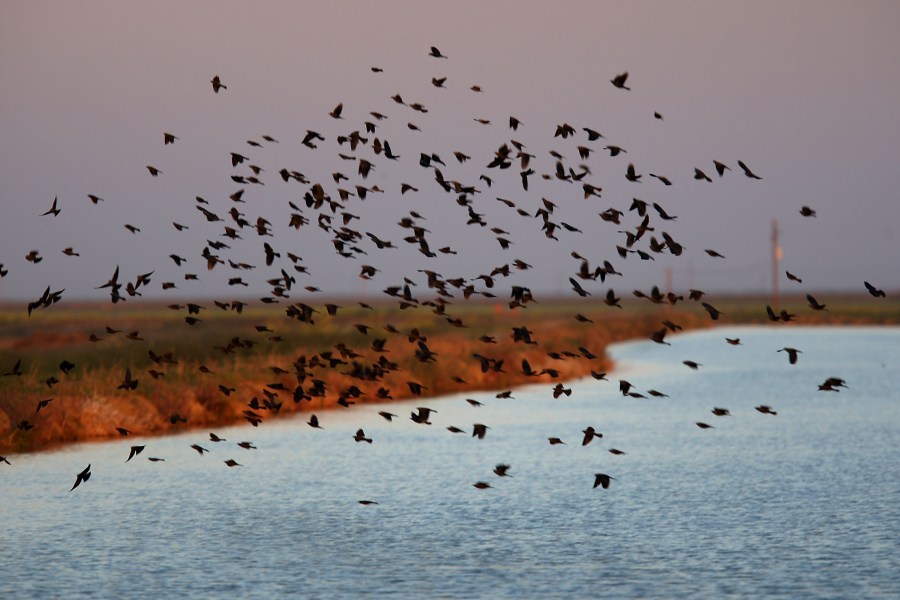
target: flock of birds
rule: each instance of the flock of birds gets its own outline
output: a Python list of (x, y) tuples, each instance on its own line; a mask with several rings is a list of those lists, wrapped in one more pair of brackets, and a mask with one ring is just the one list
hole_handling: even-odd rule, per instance
[[(563, 221), (561, 205), (574, 200), (600, 202), (604, 188), (592, 177), (591, 155), (604, 152), (619, 164), (626, 182), (641, 183), (644, 176), (633, 162), (621, 163), (628, 149), (609, 142), (597, 128), (557, 124), (552, 140), (572, 140), (580, 162), (576, 164), (557, 150), (549, 150), (553, 165), (549, 172), (540, 172), (541, 157), (511, 137), (486, 156), (475, 157), (458, 150), (444, 157), (433, 151), (410, 156), (408, 150), (393, 147), (386, 136), (388, 118), (405, 120), (408, 131), (423, 131), (412, 119), (428, 119), (430, 108), (396, 94), (390, 98), (397, 112), (372, 110), (358, 126), (350, 126), (336, 138), (338, 163), (352, 168), (353, 174), (335, 170), (330, 181), (321, 181), (286, 166), (277, 171), (283, 184), (301, 186), (300, 199), (287, 201), (290, 229), (317, 227), (329, 236), (333, 250), (343, 259), (360, 260), (359, 278), (373, 281), (381, 271), (374, 257), (410, 247), (427, 259), (455, 257), (459, 251), (448, 245), (434, 244), (426, 217), (414, 209), (399, 219), (402, 241), (355, 226), (364, 221), (350, 209), (376, 194), (418, 194), (419, 188), (403, 181), (395, 191), (367, 184), (367, 178), (402, 160), (428, 172), (435, 186), (424, 193), (443, 195), (458, 206), (469, 235), (491, 235), (505, 254), (516, 242), (512, 233), (486, 218), (482, 200), (498, 182), (518, 188), (525, 199), (536, 180), (564, 185), (565, 201), (543, 198), (528, 208), (525, 201), (499, 197), (494, 200), (528, 223), (536, 223), (540, 234), (559, 248), (561, 236), (595, 234), (598, 227), (585, 221)], [(199, 257), (208, 271), (229, 269), (228, 284), (240, 289), (250, 287), (241, 274), (264, 266), (271, 274), (263, 304), (285, 304), (285, 314), (295, 322), (312, 326), (322, 313), (334, 316), (342, 307), (333, 303), (318, 307), (290, 300), (298, 278), (311, 275), (302, 257), (286, 250), (275, 240), (273, 224), (262, 216), (248, 217), (242, 210), (267, 171), (253, 162), (252, 151), (283, 142), (268, 134), (246, 142), (252, 150), (230, 152), (231, 181), (240, 187), (225, 200), (227, 211), (197, 196), (197, 223), (171, 223), (178, 232), (208, 227), (218, 231), (218, 238), (208, 240)], [(345, 342), (312, 357), (300, 356), (284, 374), (296, 377), (295, 389), (271, 384), (250, 402), (243, 416), (254, 426), (261, 424), (263, 412), (279, 412), (282, 394), (300, 402), (336, 393), (336, 404), (347, 407), (365, 395), (388, 401), (392, 393), (379, 382), (398, 366), (386, 357), (386, 339), (374, 339), (369, 352), (379, 358), (369, 360)], [(419, 269), (382, 290), (403, 309), (428, 310), (454, 327), (466, 327), (462, 319), (453, 316), (452, 304), (459, 298), (497, 298), (501, 281), (533, 268), (521, 258), (515, 258), (482, 273), (447, 276), (431, 269)], [(681, 256), (688, 250), (664, 227), (678, 219), (659, 203), (632, 198), (627, 205), (611, 206), (598, 213), (597, 226), (617, 227), (616, 260), (652, 261), (659, 254)], [(576, 266), (568, 279), (572, 293), (582, 298), (594, 295), (593, 286), (623, 275), (608, 257), (593, 259), (571, 251)], [(107, 290), (113, 305), (138, 296), (150, 285), (153, 271), (126, 277), (117, 266), (109, 280), (97, 282), (96, 289)], [(722, 313), (695, 288), (684, 295), (653, 288), (648, 292), (634, 290), (634, 296), (660, 306), (683, 302), (697, 302), (715, 322)], [(415, 358), (425, 364), (440, 360), (417, 329), (403, 333), (386, 324), (389, 334), (407, 337)], [(253, 235), (259, 236), (259, 265), (229, 254), (231, 243)], [(730, 175), (731, 165), (714, 159), (708, 168), (694, 168), (692, 179), (706, 184)], [(316, 374), (321, 370), (346, 368), (347, 379), (360, 381), (338, 391), (328, 390)], [(28, 316), (62, 301), (64, 291), (49, 288), (27, 305)], [(474, 182), (450, 178), (453, 166), (471, 161), (484, 160), (484, 167)], [(528, 286), (510, 284), (509, 309), (524, 309), (536, 299)], [(148, 349), (151, 376), (157, 380), (174, 361), (173, 355)], [(312, 128), (299, 141), (306, 151), (321, 153), (330, 140)], [(189, 303), (170, 306), (184, 312), (187, 325), (199, 324), (204, 305)], [(478, 352), (472, 354), (483, 372), (502, 371), (503, 361)], [(525, 376), (558, 378), (559, 372), (551, 368), (535, 369), (523, 358), (520, 367)], [(666, 335), (682, 328), (668, 319), (651, 336), (652, 341), (667, 346)], [(528, 327), (513, 327), (512, 344), (538, 345)], [(582, 346), (577, 352), (550, 353), (554, 358), (590, 360), (599, 358)], [(409, 417), (416, 424), (431, 425), (432, 408), (418, 407)], [(140, 379), (128, 368), (118, 389), (128, 392), (138, 389)], [(215, 300), (217, 309), (241, 313), (246, 302)], [(605, 306), (622, 309), (619, 298), (611, 287), (600, 295)], [(796, 315), (766, 307), (771, 322), (791, 322)], [(619, 380), (619, 391), (626, 397), (645, 398), (629, 381)], [(611, 85), (625, 93), (630, 90), (627, 71), (610, 79)], [(822, 391), (837, 391), (847, 384), (834, 376), (818, 386)], [(615, 477), (596, 472), (592, 487), (608, 488)], [(734, 163), (746, 179), (762, 180), (743, 160)], [(64, 204), (55, 198), (43, 217), (59, 218)], [(91, 478), (90, 464), (78, 473), (70, 492)], [(218, 75), (210, 81), (214, 94), (228, 93), (229, 88)], [(676, 178), (648, 171), (646, 175), (668, 188)], [(338, 103), (327, 116), (345, 124), (344, 103)], [(506, 125), (513, 135), (528, 124), (511, 115)], [(249, 342), (236, 337), (220, 349), (227, 354)], [(597, 429), (584, 428), (582, 446), (603, 435)], [(784, 346), (789, 364), (797, 364), (802, 350)], [(130, 445), (126, 463), (143, 453), (147, 445)], [(489, 426), (474, 423), (471, 436), (484, 439)], [(163, 132), (163, 146), (182, 143), (179, 135)], [(352, 438), (358, 443), (374, 443), (361, 427)], [(558, 382), (552, 389), (554, 399), (573, 391)], [(509, 476), (510, 464), (497, 464), (493, 471), (500, 478)], [(426, 388), (413, 380), (407, 383), (412, 394), (419, 397)], [(191, 259), (174, 253), (168, 256), (179, 269)], [(828, 310), (815, 297), (807, 295), (810, 310)], [(24, 370), (19, 360), (3, 376), (21, 376)], [(884, 292), (865, 281), (865, 288), (873, 297), (886, 297)], [(430, 82), (437, 89), (447, 89), (447, 78), (436, 76)], [(24, 258), (35, 265), (44, 258), (34, 249)], [(814, 210), (804, 205), (798, 213), (807, 219), (817, 216)], [(427, 55), (441, 61), (448, 57), (433, 46)], [(150, 177), (165, 176), (161, 168), (146, 165)], [(361, 323), (356, 329), (365, 336), (377, 326)], [(498, 341), (487, 334), (479, 339), (487, 349)], [(710, 412), (717, 417), (729, 416), (729, 409), (716, 407)], [(710, 258), (725, 259), (724, 255), (711, 248), (703, 250)], [(40, 401), (35, 412), (52, 409), (49, 399)], [(35, 425), (23, 418), (17, 428), (26, 432)], [(210, 451), (197, 442), (190, 447), (202, 456)], [(758, 413), (776, 415), (774, 408), (760, 404)], [(318, 417), (311, 414), (307, 425), (321, 429)], [(107, 201), (92, 193), (88, 198), (94, 206)], [(399, 416), (382, 410), (378, 414), (389, 422)], [(175, 413), (169, 418), (174, 426), (187, 420)], [(178, 289), (173, 280), (160, 284), (163, 290)], [(65, 374), (75, 366), (64, 360), (59, 369)], [(478, 480), (473, 487), (486, 490), (492, 484)], [(478, 125), (491, 126), (491, 120), (475, 116)], [(549, 445), (566, 444), (559, 437), (549, 437)], [(245, 450), (257, 449), (250, 441), (237, 444)], [(130, 233), (139, 234), (142, 228), (125, 223)], [(125, 437), (133, 432), (124, 425), (116, 430)], [(485, 93), (480, 85), (470, 85), (470, 93)], [(802, 284), (802, 278), (786, 271), (788, 279)], [(590, 318), (576, 313), (575, 320), (591, 324)], [(227, 467), (241, 467), (235, 459), (224, 460)], [(684, 365), (696, 370), (703, 365), (685, 360)], [(209, 443), (226, 441), (211, 432)], [(741, 345), (740, 338), (726, 338), (729, 345)], [(701, 430), (714, 427), (707, 422), (696, 421)], [(383, 68), (371, 67), (373, 76), (382, 76)], [(604, 372), (592, 371), (594, 379), (606, 379)], [(319, 288), (308, 284), (304, 292), (317, 293)], [(184, 273), (185, 281), (197, 280), (196, 274)], [(51, 376), (46, 383), (51, 388), (60, 381)], [(448, 426), (451, 433), (466, 433), (462, 428)], [(274, 333), (265, 326), (255, 326), (258, 332)], [(648, 395), (666, 397), (663, 392), (647, 390)], [(78, 257), (72, 246), (61, 252)], [(142, 341), (138, 332), (131, 332), (131, 340)], [(106, 336), (121, 333), (108, 326)], [(9, 273), (0, 263), (0, 278)], [(360, 500), (361, 505), (378, 504), (372, 500)], [(662, 122), (663, 116), (656, 111), (652, 117)], [(626, 452), (609, 448), (614, 456)], [(226, 396), (233, 390), (220, 385)], [(92, 334), (93, 343), (105, 339)], [(510, 397), (507, 390), (496, 397)], [(362, 308), (376, 310), (361, 301)]]

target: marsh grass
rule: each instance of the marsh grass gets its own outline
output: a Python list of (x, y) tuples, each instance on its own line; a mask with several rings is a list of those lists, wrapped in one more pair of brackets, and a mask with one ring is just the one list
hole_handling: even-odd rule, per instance
[[(589, 301), (543, 301), (513, 310), (501, 303), (467, 303), (452, 307), (452, 317), (466, 325), (458, 328), (425, 306), (402, 310), (391, 304), (374, 304), (371, 311), (350, 300), (341, 300), (336, 316), (328, 316), (323, 303), (314, 305), (314, 326), (286, 317), (284, 306), (249, 305), (242, 314), (222, 310), (206, 301), (195, 325), (185, 323), (186, 310), (150, 303), (62, 305), (27, 317), (21, 306), (0, 307), (0, 376), (20, 360), (22, 375), (0, 377), (0, 450), (7, 453), (34, 450), (68, 442), (112, 437), (119, 426), (143, 435), (164, 434), (186, 428), (213, 427), (241, 421), (247, 409), (265, 419), (294, 412), (337, 408), (340, 396), (357, 405), (376, 401), (378, 388), (388, 388), (393, 400), (414, 397), (406, 382), (423, 384), (425, 397), (457, 391), (482, 392), (502, 390), (526, 383), (547, 382), (548, 393), (555, 383), (611, 368), (604, 351), (609, 343), (643, 337), (660, 328), (666, 318), (690, 330), (714, 325), (698, 302), (681, 302), (673, 306), (630, 300), (622, 311)], [(829, 311), (809, 310), (804, 298), (785, 298), (780, 306), (797, 315), (797, 324), (895, 324), (900, 322), (900, 305), (892, 300), (875, 302), (865, 297), (828, 298)], [(718, 323), (767, 323), (764, 298), (723, 297), (711, 301), (724, 314)], [(300, 378), (293, 364), (303, 356), (308, 361), (327, 352), (340, 359), (339, 343), (359, 356), (343, 357), (343, 364), (313, 366)], [(354, 361), (371, 368), (382, 356), (398, 366), (376, 379), (348, 375)], [(414, 355), (419, 345), (409, 335), (416, 328), (436, 359), (424, 363)], [(324, 382), (325, 394), (293, 401), (298, 384), (308, 392), (314, 379)], [(559, 378), (524, 376), (520, 366), (525, 358), (534, 370), (557, 369)], [(537, 344), (512, 343), (512, 327), (527, 326)], [(483, 370), (474, 352), (503, 363), (502, 370)], [(134, 391), (118, 389), (128, 368), (139, 384)], [(375, 338), (386, 339), (384, 353), (371, 349)], [(159, 363), (151, 359), (150, 351), (161, 357), (171, 352), (172, 361)], [(68, 375), (59, 370), (63, 360), (76, 364)], [(587, 315), (594, 323), (577, 322), (575, 313)], [(585, 359), (578, 347), (587, 349), (598, 358)], [(54, 399), (35, 415), (39, 400)], [(372, 327), (365, 335), (357, 330), (358, 323)], [(124, 337), (135, 330), (142, 339), (134, 341)], [(479, 336), (493, 336), (497, 343), (484, 343)], [(178, 415), (188, 422), (172, 424), (171, 416)], [(348, 393), (353, 385), (361, 390), (358, 398)], [(45, 382), (52, 376), (60, 381), (51, 387)], [(33, 427), (27, 431), (18, 426), (25, 420)], [(547, 353), (579, 354), (554, 358)], [(387, 332), (387, 323), (402, 333)], [(151, 377), (151, 368), (165, 375)], [(107, 326), (121, 331), (108, 335)], [(91, 333), (103, 339), (89, 342)]]

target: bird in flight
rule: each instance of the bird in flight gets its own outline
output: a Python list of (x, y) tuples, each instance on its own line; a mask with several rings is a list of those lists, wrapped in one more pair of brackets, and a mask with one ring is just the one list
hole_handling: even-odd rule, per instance
[(417, 423), (431, 425), (429, 418), (432, 412), (436, 413), (438, 411), (425, 407), (418, 407), (415, 412), (411, 412), (411, 420)]
[(218, 93), (220, 89), (228, 89), (226, 85), (221, 82), (219, 75), (215, 75), (212, 79), (211, 82), (214, 93)]
[(808, 303), (809, 307), (817, 311), (827, 310), (826, 305), (819, 303), (811, 294), (807, 294), (806, 296)]
[(76, 488), (83, 482), (85, 482), (89, 480), (91, 476), (91, 465), (89, 464), (84, 470), (77, 474), (75, 483), (69, 491), (71, 492)]
[(887, 296), (883, 290), (877, 288), (871, 284), (867, 281), (864, 281), (864, 284), (868, 292), (874, 297), (879, 297), (884, 298)]
[(44, 212), (41, 216), (51, 215), (55, 217), (59, 215), (61, 211), (58, 207), (58, 197), (55, 197), (51, 207), (48, 211)]
[(603, 473), (596, 473), (593, 485), (593, 488), (601, 487), (604, 489), (608, 489), (610, 485), (611, 480), (614, 480), (615, 478)]
[(789, 347), (785, 347), (777, 351), (780, 352), (787, 352), (789, 359), (789, 363), (792, 365), (797, 363), (798, 359), (798, 354), (803, 352), (797, 349)]
[(630, 90), (631, 88), (625, 85), (628, 77), (628, 73), (627, 71), (615, 76), (615, 77), (609, 81), (617, 88), (626, 90)]
[(602, 438), (603, 434), (595, 430), (592, 426), (589, 426), (582, 431), (584, 435), (582, 442), (582, 446), (586, 446), (595, 438)]
[(740, 160), (738, 160), (737, 163), (747, 177), (752, 179), (756, 179), (758, 180), (762, 178), (751, 171), (749, 167), (743, 162)]
[(144, 450), (145, 446), (143, 445), (135, 445), (130, 448), (129, 455), (125, 462), (129, 462), (133, 457), (139, 454)]

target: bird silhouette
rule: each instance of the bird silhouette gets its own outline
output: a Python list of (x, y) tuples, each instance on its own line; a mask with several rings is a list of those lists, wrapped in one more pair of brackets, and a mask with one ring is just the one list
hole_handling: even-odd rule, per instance
[(130, 368), (126, 368), (125, 376), (121, 384), (116, 388), (128, 391), (132, 391), (136, 389), (138, 385), (139, 381), (133, 378)]
[(879, 297), (884, 298), (887, 296), (883, 290), (877, 288), (871, 284), (867, 281), (864, 281), (864, 284), (868, 292), (874, 297), (878, 298)]
[(219, 75), (215, 75), (212, 79), (211, 82), (214, 93), (218, 93), (220, 89), (228, 89), (226, 85), (221, 82)]
[(429, 420), (431, 413), (435, 413), (438, 412), (430, 408), (424, 407), (417, 407), (416, 411), (411, 413), (411, 420), (416, 423), (429, 425), (433, 424)]
[(598, 439), (603, 437), (603, 434), (597, 431), (593, 427), (589, 426), (581, 431), (584, 435), (582, 441), (582, 446), (588, 445), (593, 439), (598, 438)]
[(797, 363), (799, 353), (802, 353), (802, 351), (789, 347), (785, 347), (777, 351), (780, 352), (787, 352), (789, 359), (789, 363), (793, 365)]
[(61, 211), (58, 207), (58, 197), (55, 197), (51, 207), (48, 211), (44, 212), (41, 216), (51, 215), (55, 217), (59, 215)]
[(706, 302), (702, 303), (703, 308), (707, 311), (709, 315), (712, 320), (718, 320), (720, 315), (723, 314), (712, 305)]
[(702, 180), (708, 182), (712, 182), (712, 179), (701, 170), (698, 168), (694, 168), (694, 180)]
[(643, 175), (636, 174), (635, 168), (633, 164), (629, 163), (626, 173), (626, 180), (633, 182), (638, 182)]
[(651, 340), (658, 344), (667, 345), (671, 345), (670, 343), (665, 341), (665, 337), (668, 331), (665, 327), (661, 329), (652, 333), (650, 337)]
[(144, 450), (145, 446), (143, 445), (135, 445), (130, 448), (129, 455), (125, 462), (129, 462), (133, 457), (139, 454)]
[(617, 298), (613, 290), (609, 289), (605, 297), (604, 302), (607, 305), (611, 307), (616, 307), (621, 309), (622, 307), (620, 303), (620, 298)]
[(823, 383), (818, 386), (819, 391), (828, 391), (839, 392), (839, 388), (843, 387), (845, 388), (847, 387), (846, 383), (843, 379), (835, 377), (828, 377)]
[(746, 164), (740, 160), (738, 160), (737, 163), (747, 177), (753, 179), (761, 179), (763, 178), (752, 172)]
[(632, 89), (625, 85), (629, 75), (627, 71), (615, 76), (615, 77), (609, 81), (617, 88), (627, 90)]
[(24, 373), (21, 369), (22, 364), (22, 360), (18, 359), (10, 371), (4, 373), (4, 376), (20, 376)]
[(730, 167), (723, 163), (719, 161), (713, 160), (714, 165), (717, 173), (719, 177), (723, 176), (726, 170), (730, 170)]
[(594, 479), (593, 488), (601, 487), (604, 489), (608, 489), (612, 480), (615, 480), (615, 478), (603, 473), (596, 473)]
[(357, 443), (361, 442), (365, 442), (372, 445), (372, 439), (366, 436), (364, 430), (360, 428), (356, 432), (353, 437), (353, 438)]
[(569, 281), (572, 286), (573, 291), (574, 291), (581, 297), (591, 296), (591, 294), (582, 288), (580, 284), (573, 278), (569, 277)]
[(75, 483), (69, 491), (71, 492), (80, 485), (80, 484), (89, 480), (91, 476), (91, 466), (90, 464), (83, 470), (77, 474)]

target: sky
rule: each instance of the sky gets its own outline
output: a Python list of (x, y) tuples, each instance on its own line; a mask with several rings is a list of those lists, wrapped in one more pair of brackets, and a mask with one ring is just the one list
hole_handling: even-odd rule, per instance
[[(300, 286), (313, 286), (326, 295), (376, 295), (407, 277), (425, 289), (425, 270), (469, 280), (519, 258), (533, 268), (513, 272), (490, 290), (504, 300), (512, 283), (538, 292), (575, 296), (569, 281), (585, 257), (593, 269), (607, 259), (624, 275), (580, 283), (598, 298), (612, 285), (621, 294), (664, 284), (667, 268), (677, 291), (697, 287), (712, 292), (768, 292), (771, 286), (771, 224), (777, 219), (783, 253), (778, 282), (784, 292), (864, 291), (864, 279), (887, 290), (900, 289), (900, 36), (900, 2), (649, 2), (365, 2), (1, 2), (0, 7), (0, 260), (0, 301), (36, 300), (48, 286), (66, 299), (106, 298), (109, 289), (99, 289), (119, 267), (121, 284), (152, 271), (151, 283), (138, 289), (145, 298), (262, 298), (283, 269), (296, 277), (295, 299), (311, 295)], [(664, 221), (650, 208), (652, 231), (634, 245), (655, 260), (616, 253), (642, 220), (630, 207), (634, 198), (658, 204), (678, 220)], [(468, 209), (435, 183), (435, 169), (419, 165), (420, 153), (439, 155), (444, 177), (477, 188), (464, 199), (487, 225), (468, 224)], [(383, 192), (351, 197), (336, 211), (307, 207), (303, 197), (316, 182), (336, 201), (338, 188), (379, 187)], [(509, 169), (487, 168), (497, 149), (512, 139), (532, 155), (528, 192), (522, 188), (518, 158)], [(316, 226), (322, 212), (340, 229), (344, 212), (354, 216), (346, 226), (362, 236), (344, 258), (335, 252), (334, 232)], [(414, 210), (435, 257), (425, 256), (403, 238), (413, 233), (397, 224)], [(270, 223), (271, 237), (245, 226), (234, 240), (223, 236), (233, 208), (252, 225), (261, 217)], [(681, 255), (647, 250), (648, 240), (665, 232), (685, 247)], [(555, 240), (545, 236), (535, 211), (551, 201)], [(556, 179), (554, 150), (567, 170), (590, 173), (580, 182)], [(212, 252), (226, 262), (209, 271), (201, 253), (212, 241), (230, 245)], [(369, 141), (354, 151), (336, 140), (356, 129)], [(373, 153), (375, 138), (389, 141), (397, 161)], [(261, 167), (260, 184), (235, 182), (231, 177), (252, 175), (249, 164)], [(300, 144), (309, 129), (323, 134), (316, 150)], [(624, 212), (620, 224), (605, 222), (598, 214), (612, 208)], [(282, 168), (302, 173), (310, 183), (281, 180)], [(584, 198), (583, 182), (601, 187), (600, 197)], [(573, 138), (553, 137), (564, 122), (576, 129)], [(361, 157), (375, 165), (365, 180), (357, 171)], [(380, 269), (370, 281), (358, 277), (363, 264)], [(625, 71), (629, 90), (616, 88), (610, 80)], [(310, 221), (296, 230), (288, 224), (293, 212)], [(210, 80), (217, 74), (228, 88), (214, 94)], [(638, 183), (625, 180), (629, 162), (642, 177)], [(366, 232), (398, 247), (379, 250)], [(280, 254), (267, 268), (264, 242)], [(605, 138), (588, 142), (584, 126), (602, 133)], [(529, 216), (521, 216), (496, 198), (511, 200)], [(738, 159), (762, 178), (744, 177)], [(612, 158), (605, 146), (620, 146), (627, 151)], [(523, 122), (516, 132), (507, 126), (510, 115)], [(164, 131), (178, 136), (174, 144), (163, 145)], [(718, 177), (713, 159), (731, 167)], [(784, 269), (802, 278), (802, 284), (786, 280)], [(25, 259), (33, 249), (43, 258), (36, 264)], [(592, 149), (588, 159), (578, 157), (579, 145)], [(210, 223), (197, 205), (222, 219)], [(248, 159), (232, 167), (232, 151)], [(800, 215), (803, 205), (815, 210), (815, 218)], [(60, 214), (46, 215), (56, 197)], [(365, 121), (376, 123), (375, 134), (366, 134)], [(713, 182), (694, 179), (696, 167)], [(328, 115), (341, 102), (340, 120)], [(256, 267), (233, 269), (227, 260)], [(419, 190), (400, 194), (403, 182)], [(459, 164), (454, 150), (472, 158)], [(447, 58), (429, 56), (433, 45)], [(667, 187), (649, 173), (671, 179)], [(229, 198), (243, 188), (242, 203)], [(178, 267), (169, 255), (188, 259)], [(249, 285), (228, 285), (236, 276)], [(162, 170), (152, 178), (146, 165)]]

